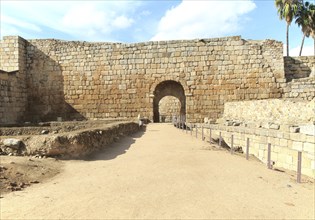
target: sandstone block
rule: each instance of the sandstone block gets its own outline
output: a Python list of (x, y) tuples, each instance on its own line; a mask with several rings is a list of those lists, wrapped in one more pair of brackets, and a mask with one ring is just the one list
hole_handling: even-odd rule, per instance
[(315, 125), (301, 125), (300, 128), (300, 133), (308, 135), (315, 136)]
[(3, 146), (11, 148), (17, 150), (19, 150), (23, 143), (21, 140), (13, 138), (7, 138), (9, 139), (5, 139), (2, 141), (3, 145)]
[(292, 149), (299, 151), (302, 151), (303, 149), (303, 143), (301, 142), (293, 141), (292, 145)]
[(303, 143), (303, 150), (307, 152), (314, 153), (315, 153), (315, 144), (313, 143)]

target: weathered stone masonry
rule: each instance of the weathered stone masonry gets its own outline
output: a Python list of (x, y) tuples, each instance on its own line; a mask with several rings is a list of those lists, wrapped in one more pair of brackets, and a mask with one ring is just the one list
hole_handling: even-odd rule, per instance
[(27, 89), (26, 80), (27, 82), (26, 74), (26, 41), (19, 37), (9, 37), (0, 43), (0, 124), (14, 123), (23, 119), (25, 115), (26, 111), (27, 103)]
[[(26, 120), (40, 121), (49, 120), (54, 120), (58, 117), (69, 119), (85, 118), (89, 119), (122, 117), (133, 118), (140, 114), (152, 120), (158, 116), (159, 112), (155, 109), (161, 97), (171, 95), (179, 98), (188, 122), (200, 122), (206, 117), (216, 119), (222, 115), (225, 102), (233, 101), (278, 98), (283, 97), (283, 90), (286, 86), (285, 71), (285, 64), (282, 54), (282, 43), (271, 40), (259, 41), (247, 41), (238, 37), (232, 37), (182, 41), (165, 41), (130, 44), (108, 43), (95, 43), (52, 40), (25, 40), (19, 37), (4, 37), (0, 44), (1, 64), (0, 83), (1, 87), (0, 124), (8, 124)], [(286, 94), (291, 94), (288, 88)], [(304, 71), (311, 71), (307, 67)], [(6, 72), (17, 71), (14, 73)]]

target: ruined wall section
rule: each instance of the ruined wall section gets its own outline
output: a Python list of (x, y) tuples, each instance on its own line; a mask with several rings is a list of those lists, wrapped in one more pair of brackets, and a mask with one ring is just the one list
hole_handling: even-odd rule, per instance
[(55, 40), (30, 40), (27, 47), (28, 55), (29, 93), (32, 110), (28, 112), (31, 119), (38, 115), (43, 120), (60, 116), (70, 116), (74, 114), (86, 118), (96, 118), (135, 117), (139, 114), (153, 119), (153, 108), (154, 88), (161, 82), (167, 80), (173, 80), (181, 83), (185, 91), (187, 118), (191, 122), (202, 121), (204, 117), (217, 118), (222, 115), (225, 101), (231, 101), (276, 98), (281, 97), (280, 83), (284, 83), (284, 76), (282, 50), (282, 43), (270, 40), (262, 41), (245, 41), (238, 37), (208, 39), (184, 41), (166, 41), (129, 44), (70, 42)]
[(311, 100), (315, 98), (315, 56), (305, 56), (301, 57), (284, 57), (285, 69), (285, 75), (287, 83), (283, 84), (283, 98), (289, 99), (300, 100)]
[(15, 36), (10, 37), (4, 37), (0, 42), (0, 124), (12, 124), (24, 121), (24, 115), (26, 111), (27, 100), (26, 77), (26, 53), (25, 46), (26, 42), (23, 38)]
[(285, 76), (288, 82), (290, 82), (294, 79), (297, 79), (311, 77), (315, 77), (315, 56), (302, 56), (300, 57), (284, 57), (285, 71)]
[(309, 78), (294, 79), (286, 84), (283, 90), (283, 98), (297, 100), (307, 100), (309, 101), (315, 99), (315, 77), (307, 77)]

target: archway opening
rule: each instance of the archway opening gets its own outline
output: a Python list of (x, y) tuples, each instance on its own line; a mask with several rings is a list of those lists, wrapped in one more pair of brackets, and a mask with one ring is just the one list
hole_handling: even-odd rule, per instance
[(179, 116), (180, 114), (181, 104), (179, 99), (173, 96), (166, 96), (162, 98), (159, 103), (159, 122), (164, 122), (168, 123), (172, 122), (173, 118)]
[(153, 107), (153, 121), (156, 122), (161, 122), (160, 111), (159, 105), (161, 100), (162, 99), (167, 96), (171, 96), (176, 98), (178, 99), (180, 104), (179, 115), (177, 115), (177, 117), (179, 116), (183, 122), (185, 120), (186, 112), (186, 101), (185, 92), (183, 86), (178, 82), (172, 80), (168, 80), (162, 82), (157, 85), (154, 92)]

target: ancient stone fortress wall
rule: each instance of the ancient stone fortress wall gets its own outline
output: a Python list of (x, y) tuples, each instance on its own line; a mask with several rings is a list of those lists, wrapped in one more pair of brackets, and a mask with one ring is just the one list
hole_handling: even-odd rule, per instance
[[(285, 97), (306, 99), (311, 100), (314, 95), (314, 82), (309, 80), (312, 76), (311, 71), (314, 67), (313, 58), (301, 58), (283, 59), (282, 52), (282, 44), (273, 40), (255, 41), (247, 41), (237, 37), (173, 41), (165, 41), (130, 44), (108, 43), (95, 43), (53, 40), (25, 40), (20, 37), (5, 37), (1, 42), (1, 60), (0, 71), (1, 87), (0, 124), (6, 124), (27, 121), (39, 121), (56, 120), (58, 116), (67, 119), (135, 118), (139, 114), (153, 121), (159, 121), (159, 102), (166, 96), (175, 96), (181, 104), (180, 114), (186, 115), (187, 122), (201, 122), (205, 117), (216, 119), (222, 116), (224, 103), (232, 101), (253, 100)], [(287, 84), (285, 76), (298, 78), (308, 74), (308, 78), (294, 79)], [(306, 80), (297, 82), (294, 80)]]
[[(281, 97), (280, 85), (285, 82), (284, 75), (284, 64), (282, 54), (282, 44), (273, 40), (257, 41), (247, 41), (237, 37), (179, 41), (166, 41), (129, 44), (73, 42), (54, 40), (30, 40), (25, 42), (26, 68), (20, 67), (19, 71), (27, 71), (28, 99), (28, 107), (26, 115), (28, 120), (54, 120), (59, 116), (67, 118), (78, 117), (90, 119), (98, 118), (135, 117), (140, 114), (152, 120), (159, 118), (158, 103), (164, 96), (171, 95), (176, 97), (180, 100), (183, 114), (186, 114), (187, 121), (195, 122), (202, 121), (204, 117), (217, 118), (222, 115), (224, 103), (228, 101), (264, 99)], [(1, 44), (5, 44), (10, 38), (4, 38)], [(18, 63), (23, 66), (23, 61)]]
[(15, 123), (19, 121), (22, 121), (26, 112), (27, 104), (26, 66), (26, 59), (25, 40), (19, 37), (5, 37), (3, 41), (0, 41), (0, 124), (8, 124)]

